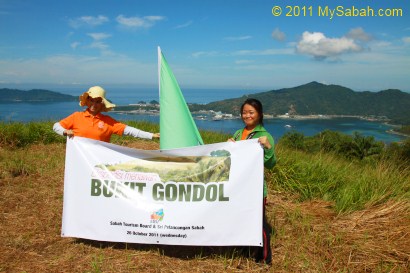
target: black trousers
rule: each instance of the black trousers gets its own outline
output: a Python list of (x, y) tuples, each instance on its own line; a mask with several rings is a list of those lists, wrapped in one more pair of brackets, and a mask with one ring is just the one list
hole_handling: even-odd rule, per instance
[(272, 252), (270, 244), (271, 238), (272, 228), (268, 222), (267, 220), (266, 213), (266, 198), (264, 198), (263, 203), (263, 245), (262, 247), (258, 247), (255, 258), (256, 262), (263, 262), (267, 264), (271, 264), (272, 262)]

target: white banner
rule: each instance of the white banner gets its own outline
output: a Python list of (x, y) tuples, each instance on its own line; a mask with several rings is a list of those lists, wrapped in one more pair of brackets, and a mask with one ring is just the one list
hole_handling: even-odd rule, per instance
[(179, 149), (150, 151), (133, 149), (112, 144), (79, 137), (67, 139), (62, 230), (62, 237), (74, 237), (104, 241), (154, 244), (219, 246), (226, 245), (249, 245), (262, 246), (263, 159), (263, 150), (257, 140), (220, 143)]

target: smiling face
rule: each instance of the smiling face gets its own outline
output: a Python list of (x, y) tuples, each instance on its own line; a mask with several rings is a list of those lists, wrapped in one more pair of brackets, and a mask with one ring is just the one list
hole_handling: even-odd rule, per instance
[(104, 108), (104, 104), (101, 97), (94, 98), (88, 97), (88, 107), (91, 114), (95, 116), (96, 115), (100, 113), (103, 109)]
[(242, 119), (245, 124), (246, 129), (250, 130), (254, 129), (260, 122), (260, 119), (261, 117), (259, 113), (253, 106), (249, 104), (245, 104), (243, 107), (241, 115), (242, 117)]

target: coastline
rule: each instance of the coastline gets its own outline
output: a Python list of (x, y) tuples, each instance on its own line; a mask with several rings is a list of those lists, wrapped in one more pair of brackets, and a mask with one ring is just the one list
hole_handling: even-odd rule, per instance
[(343, 118), (356, 118), (369, 121), (386, 122), (390, 120), (386, 117), (367, 116), (353, 115), (336, 115), (318, 114), (312, 115), (314, 114), (308, 115), (290, 115), (284, 114), (286, 115), (279, 115), (275, 116), (276, 118), (289, 119), (303, 120), (304, 119), (322, 119)]
[(385, 131), (387, 132), (387, 133), (401, 136), (406, 137), (410, 137), (410, 135), (408, 134), (407, 134), (400, 132), (396, 131), (393, 129)]
[[(394, 129), (397, 128), (401, 128), (402, 125), (392, 124), (389, 123), (389, 119), (386, 117), (369, 116), (347, 115), (285, 115), (276, 115), (264, 114), (264, 119), (270, 119), (293, 120), (322, 120), (327, 119), (350, 118), (364, 120), (372, 122), (380, 122), (392, 127), (394, 128), (385, 131), (386, 133), (406, 137), (410, 137), (410, 135), (399, 132)], [(204, 110), (200, 111), (192, 112), (193, 118), (197, 120), (205, 120), (216, 121), (227, 120), (240, 119), (240, 116), (235, 116), (231, 114), (227, 114), (219, 112), (212, 110)], [(141, 108), (139, 109), (129, 110), (118, 110), (120, 111), (113, 110), (112, 112), (120, 114), (147, 115), (156, 116), (160, 115), (159, 114), (159, 106), (150, 105), (149, 109), (141, 109), (142, 108), (147, 108), (147, 105), (132, 105), (135, 106), (140, 106)], [(287, 128), (291, 128), (290, 126)]]
[(405, 137), (410, 137), (410, 134), (406, 134), (401, 132), (396, 131), (395, 128), (401, 128), (402, 126), (403, 125), (393, 124), (389, 123), (389, 119), (386, 117), (374, 117), (351, 115), (296, 115), (292, 116), (286, 115), (279, 115), (275, 118), (286, 119), (304, 120), (315, 119), (326, 119), (347, 118), (354, 118), (368, 121), (373, 122), (381, 122), (389, 126), (394, 127), (393, 129), (386, 130), (386, 133), (397, 135)]
[[(389, 126), (382, 122), (371, 122), (355, 118), (349, 118), (345, 119), (339, 118), (330, 119), (330, 117), (318, 119), (314, 120), (318, 116), (302, 116), (296, 117), (303, 120), (289, 119), (281, 119), (271, 115), (265, 115), (266, 121), (265, 127), (277, 140), (291, 130), (296, 130), (307, 136), (312, 136), (326, 129), (334, 131), (339, 131), (343, 133), (350, 134), (355, 131), (361, 132), (362, 134), (373, 136), (377, 139), (386, 143), (404, 141), (408, 136), (397, 135), (387, 131), (391, 129), (398, 130), (402, 129)], [(16, 104), (4, 105), (7, 107), (0, 107), (0, 120), (6, 122), (23, 122), (57, 120), (64, 118), (76, 111), (82, 111), (82, 109), (77, 103), (68, 102), (64, 103), (57, 103), (47, 104), (46, 107), (42, 104)], [(204, 112), (196, 112), (192, 111), (192, 115), (199, 129), (213, 131), (222, 131), (230, 134), (243, 124), (239, 114), (219, 120), (213, 120), (211, 116), (206, 116)], [(112, 117), (120, 121), (142, 120), (157, 123), (159, 122), (159, 108), (154, 109), (151, 104), (152, 111), (144, 107), (138, 107), (122, 109), (118, 109), (108, 112)], [(128, 112), (131, 110), (136, 110), (138, 111)]]
[[(312, 115), (278, 115), (264, 114), (264, 119), (282, 119), (297, 120), (320, 119), (324, 119), (347, 118), (355, 118), (364, 120), (369, 121), (382, 122), (390, 126), (400, 127), (402, 125), (392, 124), (388, 123), (389, 119), (386, 117), (362, 116), (354, 115), (328, 115), (324, 114)], [(202, 110), (200, 111), (191, 112), (194, 118), (199, 116), (204, 117), (212, 118), (216, 116), (221, 117), (218, 119), (240, 119), (240, 116), (219, 112), (212, 110)], [(114, 110), (110, 112), (117, 113), (132, 114), (155, 115), (160, 115), (159, 107), (154, 106), (150, 106), (149, 109), (145, 109), (121, 110)], [(139, 106), (143, 108), (149, 108), (144, 105), (131, 105), (134, 106)]]

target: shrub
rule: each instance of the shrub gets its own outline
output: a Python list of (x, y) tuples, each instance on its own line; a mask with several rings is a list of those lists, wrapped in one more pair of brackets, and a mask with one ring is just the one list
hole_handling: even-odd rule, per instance
[(52, 129), (53, 122), (49, 122), (34, 122), (26, 123), (16, 122), (8, 123), (4, 122), (0, 122), (0, 146), (6, 147), (17, 148), (25, 147), (31, 144), (40, 143), (48, 144), (51, 143), (61, 143), (66, 140), (54, 133)]
[(373, 136), (364, 136), (357, 132), (354, 133), (353, 136), (348, 135), (338, 132), (326, 130), (311, 137), (305, 137), (302, 133), (296, 132), (287, 132), (280, 140), (281, 144), (289, 148), (305, 151), (311, 153), (321, 152), (332, 153), (345, 158), (362, 160), (366, 158), (377, 157), (382, 154), (384, 145), (383, 142), (376, 141)]

